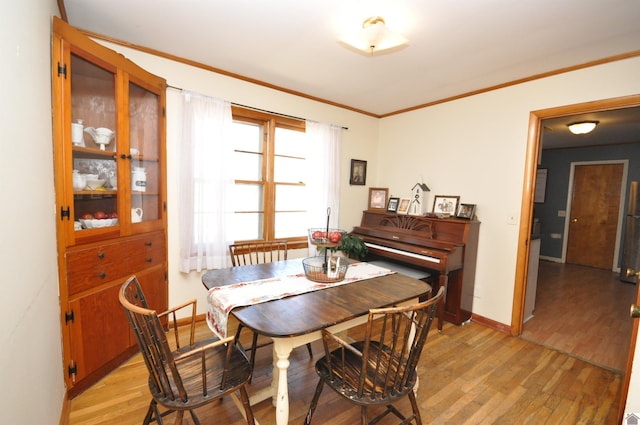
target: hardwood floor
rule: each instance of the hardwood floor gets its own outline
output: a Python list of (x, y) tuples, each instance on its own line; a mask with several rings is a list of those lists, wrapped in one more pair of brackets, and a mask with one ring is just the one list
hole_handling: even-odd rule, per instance
[[(460, 327), (445, 323), (442, 335), (432, 330), (419, 365), (420, 385), (417, 396), (424, 424), (591, 424), (616, 424), (621, 382), (620, 374), (548, 348), (472, 323)], [(137, 355), (71, 402), (69, 425), (141, 424), (150, 399), (147, 387), (147, 372), (141, 356)], [(313, 345), (315, 358), (310, 361), (305, 346), (294, 350), (289, 370), (290, 410), (290, 423), (302, 423), (318, 380), (312, 365), (321, 355), (321, 346), (317, 342)], [(314, 424), (342, 425), (359, 423), (359, 410), (325, 388), (314, 416)], [(237, 425), (245, 423), (231, 399), (225, 399), (197, 410), (202, 423)], [(270, 349), (262, 349), (257, 352), (256, 370), (251, 388), (262, 388), (271, 381)], [(254, 405), (255, 416), (261, 425), (275, 424), (275, 412), (270, 400)], [(201, 334), (209, 334), (206, 324), (202, 323), (197, 331)], [(397, 406), (404, 412), (409, 408), (408, 402), (402, 401)], [(386, 417), (380, 424), (396, 424), (392, 417)], [(350, 337), (357, 338), (361, 328), (349, 332)], [(165, 423), (173, 423), (173, 416), (168, 416)], [(190, 418), (185, 418), (185, 424), (192, 423)]]
[(632, 322), (629, 316), (629, 307), (635, 300), (637, 286), (619, 281), (617, 273), (606, 270), (568, 264), (541, 261), (540, 264), (534, 317), (525, 323), (522, 338), (571, 354), (596, 364), (623, 373), (626, 366)]

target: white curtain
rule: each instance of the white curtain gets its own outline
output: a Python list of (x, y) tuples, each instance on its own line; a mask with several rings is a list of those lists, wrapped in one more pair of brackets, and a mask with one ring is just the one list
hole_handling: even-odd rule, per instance
[(227, 230), (231, 225), (233, 219), (230, 198), (233, 182), (232, 164), (233, 160), (233, 147), (228, 136), (232, 122), (232, 115), (230, 102), (201, 95), (196, 93), (184, 91), (182, 95), (183, 101), (183, 134), (180, 152), (179, 202), (180, 246), (180, 271), (186, 273), (192, 270), (200, 271), (204, 269), (224, 268), (229, 266), (228, 247), (230, 240)]
[[(308, 156), (310, 173), (307, 192), (309, 196), (308, 205), (308, 219), (309, 227), (325, 227), (327, 223), (327, 209), (330, 208), (330, 214), (329, 227), (339, 228), (339, 205), (340, 183), (340, 148), (342, 128), (334, 125), (310, 121), (306, 121), (306, 136), (309, 142), (309, 149)], [(309, 255), (316, 255), (315, 247), (309, 245)]]

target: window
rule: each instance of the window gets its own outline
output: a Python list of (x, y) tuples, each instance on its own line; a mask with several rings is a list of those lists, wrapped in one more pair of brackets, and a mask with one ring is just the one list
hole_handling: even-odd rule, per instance
[(307, 213), (307, 159), (308, 143), (305, 137), (305, 121), (293, 119), (238, 107), (232, 107), (233, 117), (232, 134), (234, 154), (234, 172), (235, 186), (233, 195), (234, 205), (234, 222), (232, 236), (233, 240), (262, 240), (287, 239), (295, 246), (298, 241), (300, 246), (306, 245)]

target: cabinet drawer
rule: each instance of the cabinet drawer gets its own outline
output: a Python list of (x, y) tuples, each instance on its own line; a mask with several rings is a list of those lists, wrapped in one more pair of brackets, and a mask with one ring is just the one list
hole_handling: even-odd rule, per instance
[(67, 280), (69, 297), (73, 295), (116, 279), (124, 279), (138, 271), (162, 263), (166, 260), (166, 250), (163, 232), (158, 232), (132, 238), (116, 240), (110, 243), (68, 251), (66, 259), (67, 263)]

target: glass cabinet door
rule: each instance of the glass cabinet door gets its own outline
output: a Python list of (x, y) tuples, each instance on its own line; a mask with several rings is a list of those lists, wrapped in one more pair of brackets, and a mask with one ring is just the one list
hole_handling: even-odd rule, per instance
[(129, 105), (129, 148), (131, 160), (130, 168), (131, 220), (132, 225), (145, 222), (156, 221), (162, 218), (162, 188), (161, 181), (162, 175), (160, 141), (161, 117), (161, 100), (159, 95), (130, 80), (128, 85)]
[(64, 144), (71, 144), (73, 195), (72, 209), (69, 213), (73, 222), (76, 239), (103, 231), (93, 230), (109, 228), (116, 230), (119, 223), (118, 169), (116, 158), (116, 146), (118, 142), (117, 100), (116, 95), (116, 72), (97, 65), (72, 52), (70, 63), (71, 107), (71, 125)]

